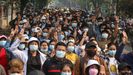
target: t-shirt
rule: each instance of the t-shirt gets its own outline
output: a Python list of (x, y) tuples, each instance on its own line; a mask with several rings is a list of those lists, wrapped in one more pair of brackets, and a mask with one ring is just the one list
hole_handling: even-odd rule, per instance
[(111, 75), (117, 75), (118, 71), (118, 63), (116, 59), (114, 58), (109, 58), (108, 66), (110, 74)]

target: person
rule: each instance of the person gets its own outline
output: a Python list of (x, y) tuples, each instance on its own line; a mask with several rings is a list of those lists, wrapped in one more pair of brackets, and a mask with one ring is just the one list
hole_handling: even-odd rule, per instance
[(71, 61), (75, 67), (75, 75), (79, 75), (80, 73), (80, 60), (77, 54), (74, 53), (74, 49), (75, 49), (74, 43), (70, 41), (69, 43), (68, 41), (67, 48), (67, 52), (65, 58)]
[(49, 44), (48, 53), (49, 51), (50, 57), (53, 57), (55, 54), (55, 46), (57, 43), (57, 41), (55, 40), (51, 40)]
[(99, 41), (98, 42), (100, 48), (104, 51), (106, 51), (107, 47), (107, 44), (110, 43), (110, 40), (108, 40), (109, 36), (110, 36), (108, 31), (107, 30), (103, 30), (102, 33), (102, 39)]
[(6, 73), (3, 66), (1, 64), (0, 66), (0, 75), (6, 75)]
[(61, 71), (61, 75), (75, 75), (77, 74), (73, 74), (73, 65), (67, 63), (63, 65), (62, 64)]
[(43, 63), (43, 68), (42, 68), (44, 73), (47, 75), (60, 75), (61, 71), (61, 67), (64, 63), (68, 63), (72, 64), (71, 61), (70, 61), (65, 58), (66, 50), (66, 45), (62, 42), (58, 42), (55, 47), (55, 56), (46, 60), (44, 64)]
[(132, 75), (133, 73), (131, 71), (131, 65), (130, 67), (127, 63), (123, 62), (118, 65), (119, 75)]
[[(42, 66), (46, 59), (46, 55), (42, 53), (39, 51), (39, 47), (40, 43), (37, 38), (33, 37), (31, 37), (28, 41), (28, 50), (25, 50), (21, 51), (17, 49), (11, 48), (14, 46), (11, 46), (10, 50), (12, 51), (14, 55), (18, 56), (24, 63), (24, 75), (26, 75), (32, 71), (33, 70), (41, 70)], [(20, 42), (20, 41), (22, 37), (20, 37), (17, 39), (16, 40), (12, 45), (16, 45), (15, 44), (17, 45), (18, 44), (19, 46)]]
[(92, 59), (95, 60), (97, 60), (101, 65), (100, 69), (101, 67), (100, 72), (100, 74), (105, 74), (109, 75), (109, 73), (106, 62), (97, 54), (97, 48), (95, 44), (93, 43), (95, 42), (89, 42), (86, 44), (85, 51), (86, 53), (84, 57), (82, 58), (81, 59), (82, 62), (81, 63), (82, 71), (83, 75), (87, 75), (85, 73), (85, 69), (88, 61)]
[(4, 68), (7, 74), (7, 72), (8, 62), (14, 58), (15, 58), (15, 57), (12, 52), (8, 49), (7, 48), (6, 46), (5, 48), (7, 41), (7, 37), (5, 35), (1, 35), (0, 38), (0, 66), (1, 64)]
[(8, 67), (8, 74), (11, 75), (25, 75), (23, 74), (24, 70), (23, 72), (24, 65), (24, 62), (20, 59), (16, 58), (17, 59), (13, 59), (9, 62)]
[(107, 49), (108, 49), (106, 53), (104, 54), (107, 54), (103, 57), (105, 57), (105, 60), (107, 63), (110, 74), (111, 75), (117, 75), (118, 73), (118, 64), (119, 62), (115, 59), (115, 55), (117, 50), (117, 48), (115, 44), (111, 42), (110, 44), (109, 42)]
[(85, 71), (86, 75), (100, 75), (100, 63), (99, 65), (98, 61), (94, 60), (89, 60), (86, 67)]
[[(123, 61), (127, 63), (127, 65), (128, 63), (130, 67), (131, 65), (132, 71), (133, 74), (133, 61), (132, 60), (133, 56), (133, 52), (132, 51), (126, 54), (124, 54), (122, 53), (125, 46), (128, 42), (128, 38), (126, 32), (124, 31), (122, 32), (123, 36), (122, 39), (122, 43), (121, 44), (116, 52), (115, 58), (120, 62), (124, 62)], [(131, 41), (132, 47), (133, 49), (133, 41)]]
[(46, 57), (50, 57), (49, 54), (48, 49), (48, 45), (49, 45), (46, 41), (42, 41), (40, 45), (40, 51), (46, 55), (48, 56)]

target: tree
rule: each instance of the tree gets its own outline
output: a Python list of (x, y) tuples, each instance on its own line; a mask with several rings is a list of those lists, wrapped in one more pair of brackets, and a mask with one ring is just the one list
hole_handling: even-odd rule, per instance
[(133, 13), (132, 15), (133, 9), (133, 0), (120, 0), (118, 4), (119, 4), (119, 5), (118, 9), (120, 10), (118, 10), (122, 16), (124, 13), (124, 15), (128, 15), (129, 17), (133, 17)]

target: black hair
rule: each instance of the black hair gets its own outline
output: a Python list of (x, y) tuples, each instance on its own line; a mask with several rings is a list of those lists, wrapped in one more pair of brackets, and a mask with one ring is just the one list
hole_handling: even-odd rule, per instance
[(56, 49), (57, 47), (58, 46), (62, 46), (67, 47), (65, 43), (61, 42), (58, 42), (55, 47)]
[(96, 46), (94, 42), (88, 42), (85, 47), (85, 49), (92, 48), (96, 48)]
[(64, 63), (61, 67), (61, 69), (62, 71), (65, 66), (69, 66), (72, 72), (73, 72), (73, 65), (69, 63)]
[(49, 45), (49, 43), (45, 41), (43, 41), (40, 43), (40, 47), (43, 43), (47, 43), (45, 44)]
[(74, 43), (71, 41), (67, 43), (67, 47), (69, 43)]
[(107, 45), (108, 49), (110, 46), (115, 45), (116, 47), (115, 43), (111, 42)]

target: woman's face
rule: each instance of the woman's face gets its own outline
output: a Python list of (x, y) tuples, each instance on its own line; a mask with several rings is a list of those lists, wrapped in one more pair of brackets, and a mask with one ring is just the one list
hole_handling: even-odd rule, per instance
[(9, 75), (11, 74), (14, 75), (12, 74), (17, 75), (23, 75), (23, 70), (18, 69), (20, 68), (10, 67), (12, 68), (8, 71)]
[(115, 45), (111, 45), (109, 48), (109, 50), (116, 50), (116, 46)]
[(38, 45), (38, 43), (34, 41), (29, 44), (31, 45)]
[(91, 65), (89, 68), (87, 73), (89, 73), (86, 75), (98, 75), (98, 67), (95, 65)]
[(45, 49), (49, 47), (48, 46), (46, 42), (45, 42), (41, 44), (41, 48)]
[(71, 72), (71, 68), (70, 67), (66, 65), (65, 67), (64, 65), (64, 69), (63, 67), (62, 72)]

